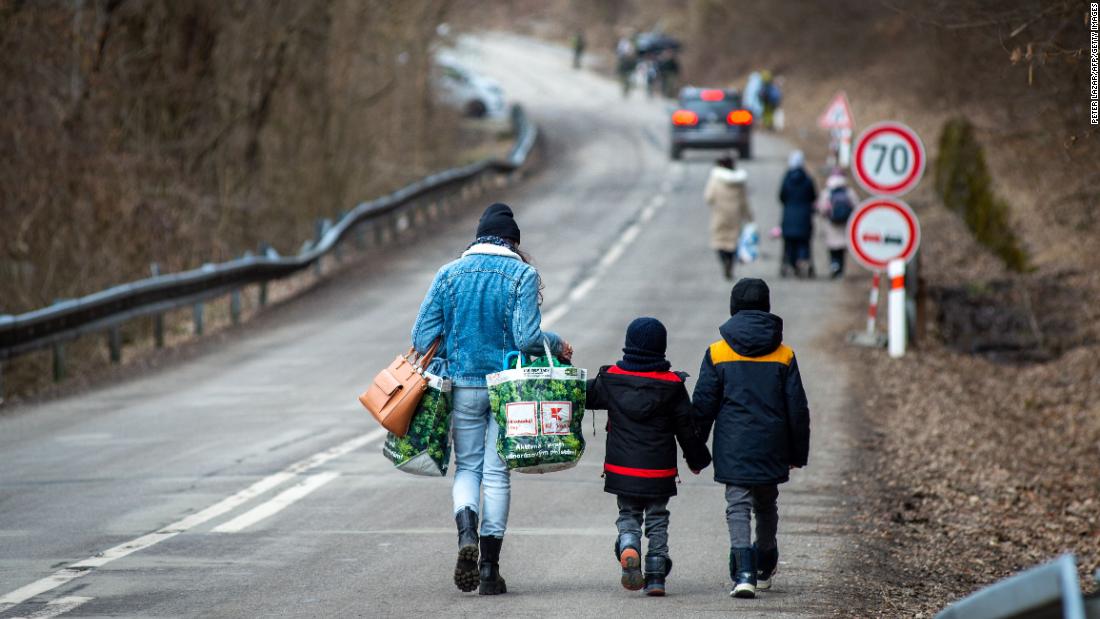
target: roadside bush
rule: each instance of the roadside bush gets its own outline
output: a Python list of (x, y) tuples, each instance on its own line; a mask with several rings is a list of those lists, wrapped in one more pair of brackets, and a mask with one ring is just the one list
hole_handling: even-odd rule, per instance
[(935, 189), (947, 207), (961, 216), (978, 241), (989, 248), (1006, 263), (1009, 268), (1018, 272), (1028, 269), (1028, 260), (1011, 225), (1008, 206), (994, 193), (982, 146), (977, 142), (972, 125), (964, 118), (956, 118), (945, 123), (939, 142), (939, 156), (935, 164)]

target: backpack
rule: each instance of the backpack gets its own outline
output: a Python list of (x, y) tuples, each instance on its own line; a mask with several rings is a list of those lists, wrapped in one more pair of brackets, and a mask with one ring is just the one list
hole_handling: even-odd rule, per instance
[(854, 210), (853, 204), (845, 187), (836, 187), (830, 194), (829, 200), (831, 208), (830, 209), (829, 220), (833, 223), (838, 225), (847, 223)]

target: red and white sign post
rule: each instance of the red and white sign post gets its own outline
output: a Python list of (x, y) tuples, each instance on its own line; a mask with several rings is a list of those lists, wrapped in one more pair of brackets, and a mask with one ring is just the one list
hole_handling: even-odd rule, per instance
[(901, 358), (905, 353), (907, 341), (905, 289), (905, 279), (906, 261), (899, 258), (889, 261), (887, 274), (890, 279), (890, 285), (888, 315), (888, 350), (891, 358)]
[[(892, 197), (873, 197), (860, 204), (849, 220), (846, 233), (849, 249), (854, 259), (873, 273), (868, 315), (866, 339), (869, 344), (875, 342), (875, 330), (881, 274), (893, 263), (902, 265), (902, 274), (896, 277), (891, 272), (890, 317), (893, 326), (895, 313), (900, 311), (902, 333), (900, 337), (904, 340), (904, 264), (914, 256), (919, 246), (921, 232), (918, 219), (910, 207), (902, 201)], [(897, 300), (896, 283), (901, 280), (900, 292), (902, 298)], [(891, 328), (891, 342), (899, 338)]]

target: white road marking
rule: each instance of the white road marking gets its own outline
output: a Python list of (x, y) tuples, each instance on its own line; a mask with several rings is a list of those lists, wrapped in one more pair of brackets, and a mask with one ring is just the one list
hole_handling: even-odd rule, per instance
[(667, 204), (667, 198), (661, 194), (655, 194), (641, 211), (638, 218), (627, 227), (619, 238), (603, 255), (591, 273), (571, 290), (566, 299), (554, 307), (543, 315), (542, 326), (548, 329), (555, 323), (567, 314), (577, 303), (581, 302), (594, 287), (611, 266), (620, 259), (627, 249), (637, 238), (640, 234), (644, 225), (652, 219), (658, 210)]
[(301, 474), (357, 449), (386, 435), (386, 430), (380, 429), (354, 438), (301, 460), (198, 512), (153, 532), (116, 546), (96, 555), (63, 568), (48, 576), (8, 593), (0, 598), (0, 613), (12, 607), (85, 575), (96, 568), (163, 541), (226, 513), (255, 497)]
[(40, 610), (26, 617), (17, 617), (14, 619), (50, 619), (73, 610), (94, 598), (77, 596), (69, 596), (56, 599), (49, 602)]
[(229, 521), (213, 529), (213, 532), (222, 533), (233, 533), (238, 532), (281, 511), (339, 476), (339, 472), (328, 472), (309, 476), (302, 482), (282, 492), (273, 498), (259, 505)]
[[(512, 536), (535, 536), (539, 537), (554, 536), (571, 536), (614, 537), (615, 533), (615, 527), (610, 525), (605, 527), (508, 527), (507, 535)], [(310, 531), (309, 534), (332, 535), (381, 535), (385, 536), (402, 535), (442, 535), (451, 536), (455, 534), (454, 527), (422, 527), (420, 528), (363, 529), (350, 529)]]

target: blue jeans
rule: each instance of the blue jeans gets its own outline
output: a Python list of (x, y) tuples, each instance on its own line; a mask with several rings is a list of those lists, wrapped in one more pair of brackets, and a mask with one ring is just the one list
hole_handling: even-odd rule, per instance
[[(467, 506), (480, 514), (480, 536), (503, 537), (507, 523), (510, 501), (510, 478), (508, 469), (497, 453), (498, 425), (491, 415), (487, 388), (474, 387), (455, 387), (453, 391), (453, 413), (452, 417), (456, 466), (452, 493), (455, 514)], [(482, 488), (484, 491), (484, 508), (480, 510)]]

